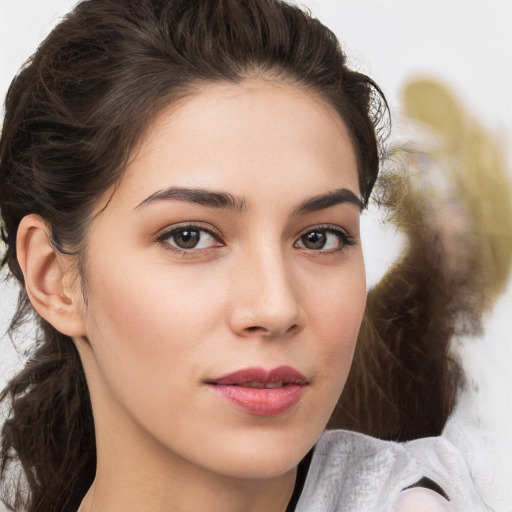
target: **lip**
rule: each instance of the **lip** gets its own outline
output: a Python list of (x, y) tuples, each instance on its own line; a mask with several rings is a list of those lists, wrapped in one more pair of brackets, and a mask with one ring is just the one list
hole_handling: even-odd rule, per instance
[[(240, 370), (206, 382), (209, 388), (219, 396), (238, 408), (252, 414), (260, 416), (276, 416), (288, 410), (300, 401), (308, 384), (307, 378), (291, 366), (280, 366), (271, 370), (255, 367)], [(282, 387), (278, 387), (282, 383)]]

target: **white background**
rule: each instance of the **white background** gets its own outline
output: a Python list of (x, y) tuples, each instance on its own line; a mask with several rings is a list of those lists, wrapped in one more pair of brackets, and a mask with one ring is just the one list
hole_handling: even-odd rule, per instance
[[(301, 2), (337, 33), (354, 66), (373, 77), (387, 95), (396, 119), (400, 118), (399, 103), (400, 91), (407, 80), (416, 76), (427, 76), (439, 79), (454, 90), (466, 108), (493, 134), (501, 141), (510, 173), (512, 153), (512, 0), (310, 0)], [(451, 435), (457, 437), (466, 454), (484, 497), (495, 511), (512, 512), (512, 484), (512, 434), (512, 417), (510, 396), (512, 389), (512, 287), (510, 282), (508, 290), (485, 320), (485, 334), (479, 339), (464, 340), (460, 349), (471, 386), (461, 398), (460, 406), (452, 422)], [(0, 0), (0, 97), (4, 97), (8, 84), (21, 64), (34, 50), (56, 20), (73, 6), (73, 0)], [(365, 252), (368, 268), (369, 284), (374, 283), (400, 250), (400, 240), (373, 220), (370, 215), (364, 222)], [(15, 369), (18, 358), (5, 337), (0, 343), (0, 383)], [(5, 330), (15, 296), (14, 288), (0, 284), (0, 336)], [(488, 455), (486, 435), (499, 447), (496, 454)]]

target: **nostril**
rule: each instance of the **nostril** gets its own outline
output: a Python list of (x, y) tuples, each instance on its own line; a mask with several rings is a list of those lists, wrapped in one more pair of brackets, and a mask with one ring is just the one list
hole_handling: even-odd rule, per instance
[(269, 337), (277, 337), (286, 334), (290, 334), (294, 332), (299, 328), (297, 324), (294, 324), (285, 330), (279, 329), (274, 329), (261, 326), (252, 326), (245, 328), (245, 332), (253, 334), (262, 334)]
[(263, 327), (259, 326), (253, 326), (246, 328), (246, 331), (254, 333), (254, 332), (258, 332), (260, 331), (265, 333), (269, 333), (269, 330)]

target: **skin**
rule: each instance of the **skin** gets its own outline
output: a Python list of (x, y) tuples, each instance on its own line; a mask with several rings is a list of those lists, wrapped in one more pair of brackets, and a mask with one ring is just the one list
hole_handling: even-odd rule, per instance
[[(117, 188), (110, 192), (108, 206), (92, 223), (86, 247), (87, 304), (83, 300), (80, 281), (70, 278), (69, 264), (41, 264), (40, 278), (26, 281), (37, 310), (65, 333), (73, 336), (82, 358), (90, 390), (97, 438), (98, 464), (96, 479), (81, 508), (84, 512), (175, 511), (283, 512), (293, 490), (297, 464), (318, 439), (346, 381), (366, 300), (364, 265), (359, 235), (360, 206), (350, 201), (296, 213), (302, 203), (342, 188), (359, 197), (356, 157), (344, 123), (319, 97), (296, 86), (260, 80), (248, 80), (241, 84), (218, 84), (205, 87), (200, 93), (162, 112), (152, 124)], [(281, 365), (293, 366), (309, 380), (299, 403), (279, 415), (264, 417), (241, 410), (211, 391), (204, 382), (247, 367), (274, 368)], [(235, 208), (209, 206), (175, 198), (154, 198), (169, 187), (225, 192), (237, 198)], [(30, 268), (30, 252), (45, 244), (44, 225), (33, 215), (21, 224), (20, 260)], [(179, 249), (169, 230), (193, 224), (212, 233), (201, 232), (200, 244), (194, 249)], [(317, 231), (327, 236), (324, 248), (305, 246), (303, 235)], [(38, 305), (37, 282), (53, 300)], [(108, 198), (98, 201), (99, 211)]]

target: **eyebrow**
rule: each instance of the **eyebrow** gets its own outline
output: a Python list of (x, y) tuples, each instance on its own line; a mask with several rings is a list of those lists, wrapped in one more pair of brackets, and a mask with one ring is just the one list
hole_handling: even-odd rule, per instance
[(138, 204), (136, 208), (142, 207), (157, 201), (170, 200), (174, 200), (194, 203), (209, 207), (233, 210), (239, 212), (246, 210), (246, 203), (245, 199), (233, 195), (229, 193), (205, 190), (203, 189), (192, 189), (177, 187), (171, 187), (166, 189), (155, 192)]
[(322, 210), (335, 206), (339, 204), (347, 203), (356, 205), (361, 211), (364, 206), (362, 202), (355, 193), (345, 188), (341, 188), (328, 193), (315, 196), (301, 203), (293, 212), (293, 216), (297, 216)]
[[(235, 196), (229, 193), (202, 189), (192, 189), (177, 187), (171, 187), (155, 192), (149, 196), (136, 206), (136, 208), (142, 207), (158, 201), (173, 200), (195, 203), (208, 207), (227, 209), (239, 212), (244, 212), (247, 208), (246, 200), (243, 197)], [(335, 206), (339, 204), (348, 203), (356, 205), (361, 210), (363, 207), (363, 203), (353, 192), (345, 188), (341, 188), (324, 194), (318, 195), (308, 199), (297, 206), (292, 212), (292, 216), (297, 216), (322, 210)]]

